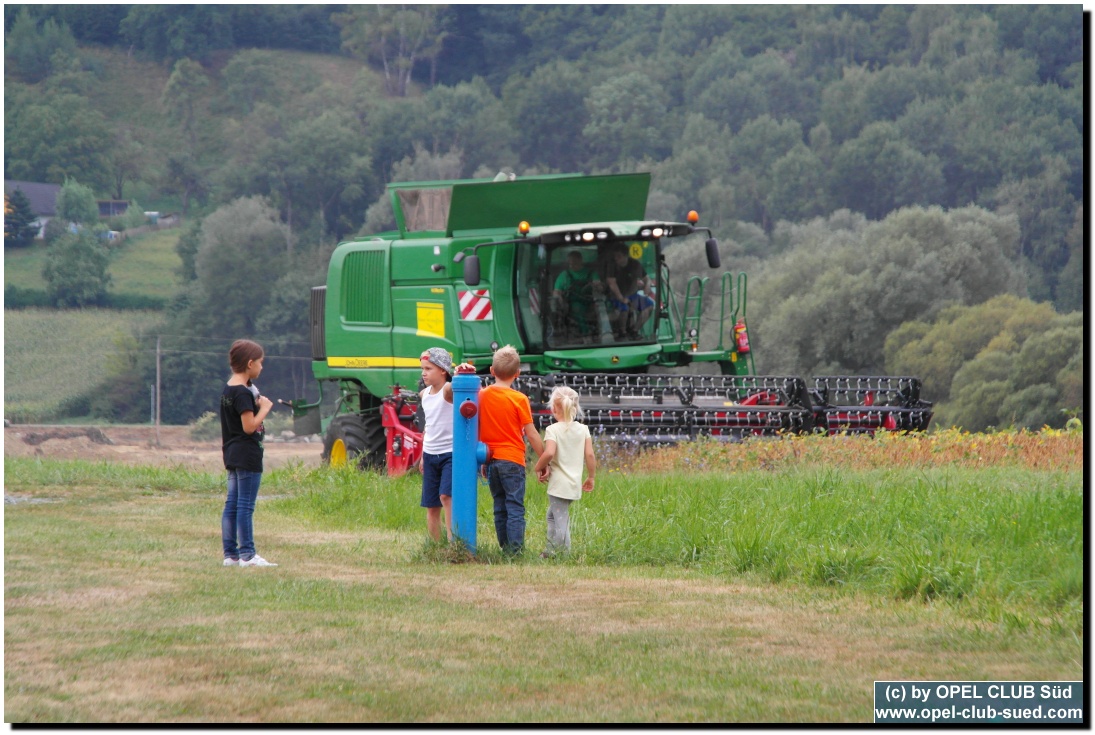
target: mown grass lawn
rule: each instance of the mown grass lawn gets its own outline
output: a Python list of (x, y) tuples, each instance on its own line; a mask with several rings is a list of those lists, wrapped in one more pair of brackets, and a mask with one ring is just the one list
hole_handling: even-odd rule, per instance
[[(533, 479), (528, 492), (528, 555), (508, 561), (495, 549), (488, 493), (479, 492), (478, 554), (474, 560), (426, 542), (417, 478), (294, 467), (267, 473), (256, 515), (258, 551), (281, 566), (269, 570), (220, 566), (219, 520), (223, 478), (215, 474), (58, 461), (5, 460), (5, 719), (10, 722), (407, 722), (871, 723), (873, 680), (1070, 680), (1084, 678), (1082, 459), (1039, 470), (1005, 462), (982, 470), (951, 461), (878, 471), (847, 460), (812, 459), (795, 467), (734, 470), (735, 448), (727, 448), (720, 464), (688, 475), (605, 467), (595, 492), (575, 505), (572, 556), (542, 561), (544, 493)], [(1050, 454), (1082, 449), (1082, 437), (1054, 435), (1044, 444)]]

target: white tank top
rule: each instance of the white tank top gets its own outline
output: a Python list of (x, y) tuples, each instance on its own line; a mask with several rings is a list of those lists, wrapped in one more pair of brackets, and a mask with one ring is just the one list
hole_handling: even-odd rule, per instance
[(452, 452), (453, 448), (453, 404), (445, 400), (443, 388), (433, 395), (428, 387), (422, 394), (422, 404), (426, 425), (423, 442), (423, 452), (434, 455)]

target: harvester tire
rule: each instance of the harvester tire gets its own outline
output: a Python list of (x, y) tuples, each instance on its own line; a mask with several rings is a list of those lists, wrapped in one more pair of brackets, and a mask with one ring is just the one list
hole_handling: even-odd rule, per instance
[(361, 469), (377, 468), (384, 466), (386, 454), (386, 437), (379, 413), (366, 416), (351, 414), (336, 417), (330, 422), (325, 437), (322, 457), (325, 462), (336, 467), (352, 462)]

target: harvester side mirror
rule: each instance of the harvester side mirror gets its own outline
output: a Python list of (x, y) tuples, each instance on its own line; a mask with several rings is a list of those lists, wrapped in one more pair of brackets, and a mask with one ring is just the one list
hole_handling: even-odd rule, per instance
[(464, 269), (464, 281), (469, 286), (477, 286), (480, 282), (480, 265), (478, 255), (470, 255), (465, 258)]
[(714, 238), (710, 238), (706, 240), (706, 251), (709, 267), (713, 269), (721, 267), (721, 259), (718, 248), (718, 241)]

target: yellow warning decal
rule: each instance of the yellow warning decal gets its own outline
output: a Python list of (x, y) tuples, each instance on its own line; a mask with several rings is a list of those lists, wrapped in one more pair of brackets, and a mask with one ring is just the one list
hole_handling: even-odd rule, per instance
[(383, 368), (409, 367), (413, 368), (420, 367), (421, 363), (418, 358), (404, 358), (381, 356), (355, 356), (351, 357), (327, 357), (327, 363), (330, 368), (376, 369)]
[(637, 260), (642, 258), (643, 253), (643, 245), (638, 242), (633, 242), (630, 247), (630, 257)]
[(417, 302), (417, 336), (433, 336), (444, 339), (445, 335), (445, 324), (444, 307), (443, 303)]

